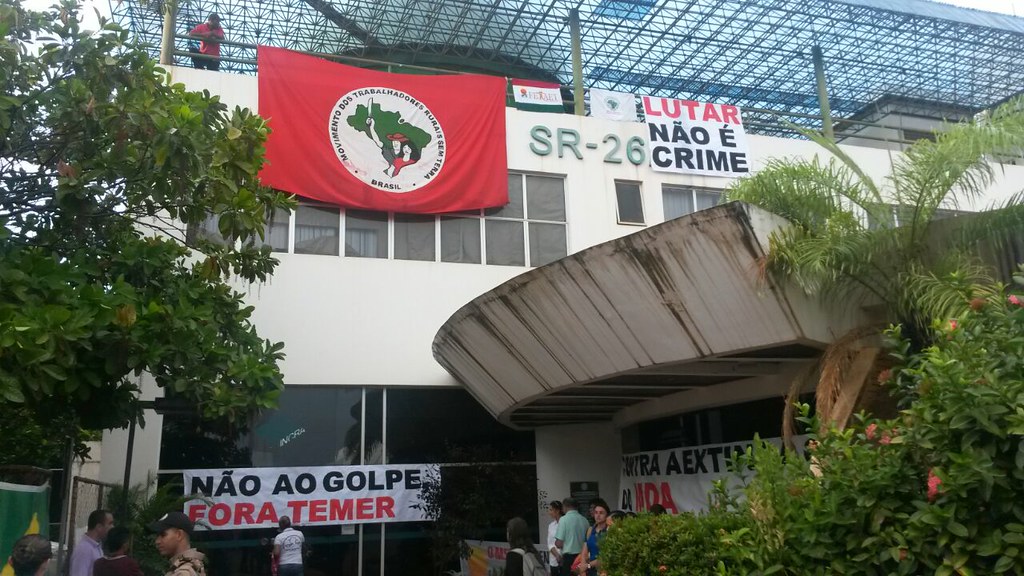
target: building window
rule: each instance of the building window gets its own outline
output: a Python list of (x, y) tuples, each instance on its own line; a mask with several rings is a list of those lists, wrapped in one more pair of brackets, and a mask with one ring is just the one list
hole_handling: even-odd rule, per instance
[(273, 252), (287, 252), (289, 240), (289, 225), (290, 211), (279, 208), (275, 210), (265, 226), (263, 244), (270, 247)]
[(935, 132), (926, 130), (917, 130), (902, 128), (902, 134), (904, 141), (913, 142), (921, 140), (936, 141), (937, 135)]
[(354, 257), (377, 258), (388, 258), (388, 214), (384, 212), (377, 212), (361, 210), (347, 210), (345, 216), (345, 256)]
[(340, 209), (331, 207), (300, 204), (295, 212), (295, 230), (294, 253), (302, 254), (339, 255), (340, 222)]
[(191, 246), (201, 239), (217, 244), (224, 244), (226, 243), (219, 231), (219, 215), (209, 215), (202, 221), (189, 224), (186, 231), (186, 240)]
[(721, 201), (722, 193), (720, 189), (672, 185), (663, 185), (662, 190), (664, 214), (666, 221), (674, 219), (691, 213), (718, 205)]
[(461, 217), (445, 216), (440, 219), (440, 231), (441, 261), (457, 263), (481, 263), (481, 246), (480, 219), (473, 217)]
[(565, 222), (564, 182), (562, 178), (514, 173), (509, 175), (509, 203), (503, 207), (484, 210), (487, 264), (522, 266), (541, 266), (565, 256), (567, 252)]
[(394, 214), (394, 258), (404, 260), (435, 261), (435, 217), (431, 215), (409, 214)]
[[(867, 214), (867, 229), (891, 228), (910, 225), (913, 221), (915, 208), (911, 205), (897, 205), (873, 204), (876, 214)], [(932, 215), (931, 220), (939, 220), (956, 217), (964, 212), (948, 209), (936, 209)]]
[(617, 205), (617, 212), (618, 216), (617, 220), (619, 224), (637, 224), (641, 225), (645, 224), (640, 183), (616, 181), (615, 186)]

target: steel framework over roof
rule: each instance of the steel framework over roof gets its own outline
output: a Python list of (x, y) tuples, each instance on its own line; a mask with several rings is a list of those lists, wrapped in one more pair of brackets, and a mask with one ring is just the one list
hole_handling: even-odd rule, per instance
[[(819, 113), (810, 48), (816, 43), (822, 47), (834, 117), (848, 117), (886, 95), (983, 109), (1024, 89), (1024, 19), (953, 7), (922, 0), (528, 0), (181, 0), (176, 33), (183, 34), (213, 10), (221, 15), (229, 40), (430, 66), (478, 63), (473, 69), (510, 73), (534, 68), (536, 77), (550, 76), (565, 84), (572, 83), (569, 11), (578, 7), (581, 21), (584, 82), (585, 86), (664, 96), (732, 103), (745, 107), (809, 114)], [(111, 1), (115, 19), (157, 50), (161, 27), (160, 2), (133, 0)], [(223, 56), (253, 60), (253, 48), (234, 46), (223, 49)], [(227, 61), (221, 69), (252, 73), (252, 64)], [(178, 39), (178, 50), (186, 50), (186, 40)]]

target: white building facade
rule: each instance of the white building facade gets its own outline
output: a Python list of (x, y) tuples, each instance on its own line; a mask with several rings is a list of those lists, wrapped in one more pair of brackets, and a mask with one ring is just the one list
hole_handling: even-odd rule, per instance
[[(244, 444), (232, 443), (230, 434), (195, 436), (187, 424), (175, 424), (170, 417), (148, 416), (135, 441), (132, 476), (136, 481), (159, 473), (171, 478), (185, 467), (300, 466), (389, 462), (462, 464), (469, 460), (501, 460), (535, 482), (536, 495), (521, 507), (541, 528), (547, 524), (540, 502), (594, 491), (616, 508), (620, 504), (622, 456), (632, 452), (679, 446), (735, 442), (753, 435), (777, 436), (783, 397), (795, 370), (812, 360), (807, 354), (750, 356), (740, 369), (723, 359), (757, 347), (714, 340), (715, 326), (729, 324), (711, 303), (704, 317), (692, 320), (706, 332), (710, 353), (669, 350), (640, 368), (651, 393), (624, 394), (629, 381), (603, 393), (576, 393), (590, 383), (631, 374), (611, 360), (608, 368), (557, 386), (538, 371), (536, 387), (517, 392), (506, 382), (527, 380), (496, 375), (491, 387), (453, 377), (444, 335), (455, 329), (453, 315), (486, 293), (512, 298), (544, 279), (523, 274), (566, 257), (592, 249), (614, 259), (617, 245), (608, 243), (717, 204), (730, 179), (652, 171), (646, 155), (646, 125), (559, 114), (530, 113), (508, 108), (506, 114), (510, 204), (501, 209), (445, 216), (412, 216), (366, 212), (301, 202), (297, 212), (273, 222), (268, 239), (281, 261), (271, 281), (263, 285), (239, 286), (255, 309), (254, 321), (262, 337), (285, 343), (286, 358), (281, 366), (286, 384), (281, 409), (258, 422)], [(371, 526), (313, 535), (334, 551), (324, 554), (346, 574), (410, 574), (408, 562), (430, 544), (418, 529)], [(208, 89), (229, 105), (258, 109), (257, 77), (172, 67), (172, 77), (192, 90)], [(774, 158), (825, 155), (809, 141), (751, 135), (749, 139), (752, 171)], [(685, 307), (695, 295), (706, 301), (747, 298), (761, 308), (754, 269), (745, 269), (751, 276), (742, 291), (694, 279), (692, 288), (703, 293), (679, 295)], [(824, 312), (795, 313), (798, 335), (786, 339), (814, 351), (835, 327)], [(102, 478), (120, 483), (124, 470), (125, 431), (105, 434)], [(563, 389), (594, 408), (593, 417), (578, 417), (575, 407), (559, 417), (558, 404), (539, 405), (516, 415), (518, 410), (550, 392)], [(889, 171), (892, 151), (872, 147), (846, 146), (847, 153), (879, 180)], [(1024, 178), (1024, 169), (1009, 165), (991, 197), (1012, 193), (1011, 183)], [(690, 384), (673, 387), (674, 366), (703, 359), (699, 369), (686, 372)], [(246, 559), (224, 560), (232, 573), (247, 573)], [(714, 258), (714, 240), (705, 236), (706, 249), (690, 256)], [(707, 260), (680, 264), (703, 270), (719, 265)], [(566, 350), (566, 357), (588, 359), (592, 351)], [(755, 214), (753, 228), (759, 233), (771, 227)], [(802, 295), (790, 294), (782, 300), (804, 307)], [(511, 337), (516, 330), (501, 326), (495, 332)], [(467, 456), (476, 442), (483, 452)], [(721, 328), (741, 334), (742, 325)]]

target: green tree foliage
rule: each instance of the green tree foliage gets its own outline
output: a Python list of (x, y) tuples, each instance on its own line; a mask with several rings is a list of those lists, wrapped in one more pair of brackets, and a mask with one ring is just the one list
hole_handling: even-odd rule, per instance
[[(880, 377), (906, 398), (907, 408), (894, 420), (870, 420), (862, 416), (857, 426), (810, 435), (806, 457), (790, 452), (782, 456), (774, 445), (762, 445), (737, 460), (737, 468), (758, 470), (736, 494), (744, 496), (702, 515), (657, 520), (658, 524), (639, 530), (627, 520), (622, 533), (641, 534), (621, 541), (611, 532), (604, 548), (611, 574), (688, 574), (885, 575), (1024, 574), (1024, 298), (996, 290), (990, 298), (974, 298), (960, 317), (933, 325), (934, 344), (916, 353), (898, 328), (888, 331), (897, 366)], [(818, 430), (817, 422), (805, 419), (811, 431)], [(713, 552), (691, 549), (713, 547)]]
[(156, 483), (154, 478), (149, 478), (146, 482), (138, 484), (125, 491), (123, 485), (112, 488), (105, 506), (114, 513), (116, 521), (130, 529), (132, 536), (130, 555), (137, 561), (145, 576), (159, 576), (167, 572), (167, 559), (160, 556), (154, 544), (155, 535), (147, 532), (146, 527), (170, 511), (181, 511), (185, 503), (193, 498), (189, 495), (182, 496), (183, 485), (175, 483), (169, 483), (152, 490)]
[[(878, 182), (833, 142), (814, 132), (805, 133), (832, 156), (827, 163), (817, 158), (774, 160), (750, 177), (739, 181), (728, 191), (727, 198), (755, 204), (788, 219), (794, 226), (771, 237), (766, 270), (783, 279), (792, 281), (810, 294), (860, 305), (880, 306), (885, 322), (900, 323), (909, 331), (925, 334), (932, 319), (960, 315), (966, 306), (965, 291), (993, 285), (991, 271), (979, 263), (979, 251), (1024, 226), (1024, 196), (1018, 194), (994, 204), (982, 198), (1000, 173), (999, 155), (1019, 157), (1024, 147), (1024, 100), (1016, 98), (981, 120), (958, 123), (937, 134), (934, 142), (921, 139), (893, 158), (891, 175)], [(945, 220), (949, 210), (986, 207), (970, 217)]]
[(464, 541), (477, 539), (503, 541), (507, 539), (505, 528), (509, 519), (519, 516), (531, 523), (537, 512), (536, 472), (531, 468), (515, 464), (493, 464), (504, 456), (489, 445), (466, 447), (447, 446), (444, 461), (470, 463), (474, 464), (442, 467), (439, 476), (425, 479), (420, 503), (414, 504), (433, 520), (428, 529), (431, 539), (432, 567), (409, 567), (422, 574), (444, 575), (457, 566), (460, 559), (468, 557), (469, 550)]
[[(150, 373), (157, 384), (195, 404), (204, 417), (242, 421), (251, 411), (273, 406), (284, 383), (277, 364), (283, 357), (281, 344), (260, 339), (251, 322), (252, 310), (227, 280), (266, 281), (277, 262), (262, 243), (265, 222), (275, 209), (292, 207), (292, 199), (261, 186), (258, 180), (268, 130), (263, 120), (246, 109), (230, 109), (209, 93), (190, 92), (170, 78), (115, 25), (105, 22), (97, 33), (80, 30), (75, 5), (69, 1), (44, 13), (28, 11), (16, 0), (0, 0), (0, 341), (0, 402), (23, 405), (42, 427), (68, 434), (77, 427), (96, 429), (125, 426), (134, 410), (138, 374)], [(218, 218), (222, 244), (188, 237), (184, 229), (212, 216)]]

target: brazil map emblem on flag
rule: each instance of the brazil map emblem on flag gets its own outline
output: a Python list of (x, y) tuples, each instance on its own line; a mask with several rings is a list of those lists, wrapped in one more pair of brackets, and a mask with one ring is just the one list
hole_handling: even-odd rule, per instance
[(346, 66), (283, 49), (260, 46), (258, 52), (259, 113), (267, 119), (272, 132), (266, 144), (266, 164), (260, 173), (263, 184), (304, 197), (351, 208), (412, 213), (440, 213), (500, 206), (508, 202), (505, 130), (505, 82), (502, 78), (477, 75), (440, 75), (436, 76), (393, 74)]
[(406, 93), (385, 88), (376, 87), (356, 90), (342, 97), (332, 110), (329, 130), (332, 144), (339, 161), (354, 176), (363, 182), (384, 191), (400, 193), (410, 192), (430, 182), (441, 173), (445, 163), (446, 147), (444, 133), (436, 117), (421, 103)]

